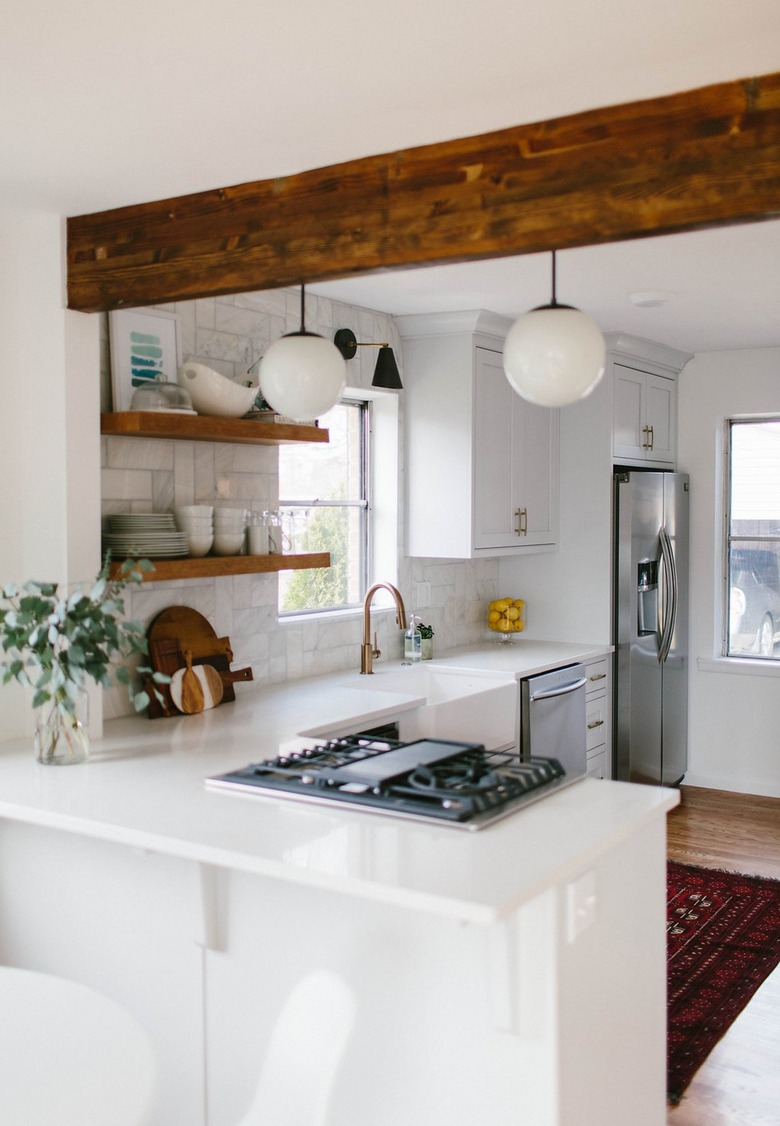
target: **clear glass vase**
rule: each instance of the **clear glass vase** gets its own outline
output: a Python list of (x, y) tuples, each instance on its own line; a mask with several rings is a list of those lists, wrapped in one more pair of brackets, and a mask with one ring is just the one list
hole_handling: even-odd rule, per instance
[(65, 765), (83, 762), (88, 758), (89, 746), (86, 693), (81, 693), (74, 706), (73, 701), (52, 700), (37, 710), (34, 743), (36, 760), (40, 763), (51, 765)]

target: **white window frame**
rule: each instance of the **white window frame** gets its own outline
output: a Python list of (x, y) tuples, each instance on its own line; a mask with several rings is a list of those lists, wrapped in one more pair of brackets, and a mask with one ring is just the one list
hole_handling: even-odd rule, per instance
[[(399, 397), (394, 392), (373, 388), (346, 387), (341, 401), (364, 402), (368, 407), (368, 432), (366, 436), (368, 458), (366, 487), (368, 503), (367, 516), (367, 570), (364, 593), (377, 580), (398, 584), (400, 510)], [(323, 621), (360, 616), (362, 605), (277, 613), (280, 624), (312, 620)], [(394, 606), (390, 597), (380, 590), (374, 603), (375, 610)], [(280, 508), (290, 507), (280, 498)]]
[(721, 562), (722, 585), (722, 603), (721, 658), (731, 662), (749, 662), (757, 668), (756, 662), (766, 665), (770, 664), (780, 667), (780, 660), (776, 657), (769, 657), (749, 652), (729, 653), (731, 601), (731, 548), (734, 543), (759, 540), (769, 543), (780, 543), (780, 534), (768, 536), (745, 536), (732, 534), (732, 468), (733, 464), (732, 433), (734, 426), (772, 422), (780, 424), (780, 414), (746, 417), (737, 416), (725, 419), (724, 454), (724, 488), (723, 509), (724, 513)]

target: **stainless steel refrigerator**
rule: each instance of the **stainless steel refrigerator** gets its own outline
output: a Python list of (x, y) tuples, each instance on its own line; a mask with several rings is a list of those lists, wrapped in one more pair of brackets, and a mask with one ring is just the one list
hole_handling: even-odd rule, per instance
[(614, 541), (615, 749), (615, 777), (620, 780), (670, 786), (681, 782), (687, 767), (688, 588), (688, 512), (689, 480), (686, 474), (633, 470), (616, 470), (614, 480)]

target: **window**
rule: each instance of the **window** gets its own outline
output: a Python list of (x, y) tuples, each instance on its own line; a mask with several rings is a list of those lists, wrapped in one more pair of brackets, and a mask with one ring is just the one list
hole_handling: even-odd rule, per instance
[(369, 402), (349, 399), (339, 403), (321, 419), (321, 424), (330, 431), (330, 443), (316, 446), (292, 445), (279, 447), (279, 504), (286, 516), (284, 531), (291, 539), (290, 550), (300, 552), (331, 552), (331, 568), (280, 572), (278, 606), (280, 614), (287, 615), (346, 609), (361, 605), (367, 586), (369, 551)]
[(725, 653), (729, 656), (780, 659), (780, 512), (780, 419), (731, 420), (728, 425), (728, 499), (726, 550), (726, 623)]

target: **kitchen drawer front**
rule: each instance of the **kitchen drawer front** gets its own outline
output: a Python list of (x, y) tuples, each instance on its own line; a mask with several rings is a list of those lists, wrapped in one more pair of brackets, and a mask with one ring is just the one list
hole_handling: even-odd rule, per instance
[(608, 682), (608, 660), (610, 659), (606, 656), (597, 661), (588, 663), (586, 667), (587, 683), (586, 688), (586, 692), (589, 696), (593, 693), (605, 690)]
[(602, 780), (609, 777), (606, 748), (603, 748), (593, 753), (589, 753), (587, 757), (587, 776)]
[(589, 776), (607, 779), (612, 778), (612, 729), (611, 710), (612, 706), (611, 691), (611, 655), (606, 655), (586, 663), (586, 728), (587, 772)]
[(606, 691), (597, 696), (592, 696), (586, 699), (586, 731), (587, 739), (586, 744), (588, 753), (605, 744), (608, 730), (608, 701)]

